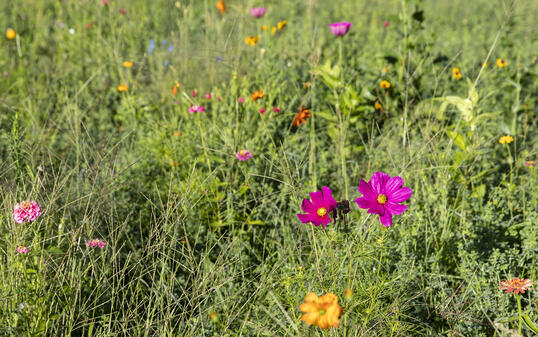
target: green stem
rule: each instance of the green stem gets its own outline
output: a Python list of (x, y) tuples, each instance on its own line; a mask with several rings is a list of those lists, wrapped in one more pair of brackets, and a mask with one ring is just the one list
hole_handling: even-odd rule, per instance
[(519, 319), (518, 326), (518, 331), (519, 335), (521, 335), (522, 317), (521, 302), (520, 298), (520, 294), (518, 294), (516, 295), (518, 306)]

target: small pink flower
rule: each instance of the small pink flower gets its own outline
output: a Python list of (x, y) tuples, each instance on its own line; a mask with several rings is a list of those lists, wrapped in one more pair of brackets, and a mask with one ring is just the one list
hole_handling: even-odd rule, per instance
[(88, 248), (95, 248), (93, 247), (103, 248), (106, 246), (106, 242), (100, 239), (96, 239), (98, 238), (95, 239), (87, 240), (85, 243)]
[(266, 108), (263, 108), (259, 110), (260, 114), (264, 114), (266, 112)]
[(18, 246), (15, 251), (16, 253), (21, 254), (27, 254), (30, 250), (30, 249), (24, 246)]
[(121, 15), (125, 15), (126, 14), (126, 10), (122, 8), (121, 10), (120, 8), (120, 13)]
[(522, 164), (525, 166), (530, 167), (534, 167), (536, 164), (536, 162), (534, 161), (527, 161)]
[(190, 113), (199, 112), (203, 112), (205, 111), (205, 107), (197, 105), (194, 105), (190, 107), (189, 110)]
[(205, 96), (206, 99), (210, 100), (211, 98), (211, 93), (207, 93)]
[(40, 206), (34, 201), (23, 201), (22, 203), (16, 204), (14, 208), (13, 215), (14, 220), (18, 223), (31, 222), (37, 219), (42, 213)]
[(244, 161), (248, 160), (249, 159), (253, 156), (251, 152), (247, 150), (241, 150), (235, 154), (237, 155), (236, 156), (239, 160)]
[(195, 90), (193, 90), (192, 93), (192, 97), (196, 97), (197, 94)]
[(332, 33), (336, 36), (342, 36), (346, 35), (352, 25), (351, 23), (347, 22), (336, 22), (328, 25)]
[(245, 99), (245, 97), (241, 97), (236, 100), (240, 103), (244, 103)]
[(387, 28), (389, 26), (390, 22), (391, 21), (384, 21), (383, 26), (383, 27)]
[(323, 186), (322, 191), (318, 191), (310, 193), (311, 201), (307, 199), (303, 200), (301, 208), (307, 214), (296, 214), (302, 223), (306, 223), (310, 222), (316, 226), (322, 225), (322, 228), (325, 229), (325, 226), (333, 220), (328, 216), (337, 206), (337, 201), (333, 198), (331, 188)]
[(109, 1), (107, 0), (102, 0), (102, 4), (105, 6), (109, 4)]
[(280, 112), (280, 109), (276, 107), (273, 107), (273, 111), (276, 113)]
[(257, 18), (261, 17), (266, 13), (267, 9), (262, 7), (258, 7), (260, 8), (250, 8), (250, 12), (253, 17)]

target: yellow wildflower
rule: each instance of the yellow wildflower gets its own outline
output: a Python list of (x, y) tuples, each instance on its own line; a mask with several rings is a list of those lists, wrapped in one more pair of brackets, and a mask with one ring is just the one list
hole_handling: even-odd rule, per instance
[(283, 20), (283, 21), (278, 22), (277, 26), (278, 30), (281, 30), (286, 27), (287, 23), (287, 20)]
[(14, 39), (16, 36), (16, 32), (12, 29), (11, 28), (6, 31), (6, 38), (9, 39)]
[(384, 80), (380, 82), (379, 85), (381, 88), (386, 89), (390, 88), (391, 84), (388, 81)]
[(456, 80), (460, 80), (462, 77), (462, 75), (459, 69), (459, 68), (454, 67), (452, 70), (452, 74), (453, 76)]
[(273, 26), (271, 29), (271, 34), (274, 35), (275, 35), (277, 31), (277, 27)]
[(267, 29), (268, 31), (268, 26), (267, 25), (263, 25), (262, 28), (262, 30), (266, 31)]
[(226, 11), (226, 5), (224, 0), (220, 0), (216, 3), (216, 7), (220, 13), (220, 14), (224, 14)]
[(496, 62), (497, 66), (500, 68), (502, 68), (508, 66), (508, 63), (504, 60), (502, 58), (498, 58)]
[(247, 36), (245, 39), (245, 43), (251, 45), (249, 46), (254, 46), (258, 43), (259, 39), (259, 36), (257, 35), (253, 36)]
[(124, 66), (122, 67), (131, 68), (133, 66), (133, 62), (129, 61), (124, 61), (122, 65)]
[(120, 84), (119, 86), (118, 84), (117, 90), (120, 92), (124, 92), (128, 90), (128, 86), (125, 84)]
[(513, 142), (514, 140), (512, 136), (508, 135), (504, 136), (503, 136), (499, 139), (499, 143), (502, 144), (509, 144)]

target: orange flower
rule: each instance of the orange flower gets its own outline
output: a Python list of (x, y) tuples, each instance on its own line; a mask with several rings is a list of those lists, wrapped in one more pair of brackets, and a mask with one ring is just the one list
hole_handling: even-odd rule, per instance
[(220, 0), (216, 3), (216, 7), (220, 13), (220, 14), (224, 14), (226, 11), (226, 5), (224, 0)]
[(125, 84), (120, 84), (119, 86), (118, 84), (117, 90), (120, 92), (124, 92), (128, 90), (128, 86)]
[(339, 327), (339, 317), (342, 313), (342, 309), (338, 302), (338, 297), (332, 293), (328, 293), (319, 297), (314, 292), (310, 292), (306, 297), (304, 303), (299, 306), (299, 309), (304, 313), (300, 319), (310, 325), (314, 324), (323, 329), (327, 329), (330, 327)]
[(301, 125), (301, 123), (306, 124), (306, 118), (311, 118), (311, 115), (308, 109), (302, 106), (301, 105), (299, 113), (296, 115), (293, 121), (293, 125), (297, 126), (295, 127), (300, 127)]
[(172, 94), (175, 95), (177, 94), (178, 89), (180, 85), (179, 85), (178, 81), (176, 81), (174, 86), (172, 90)]
[(509, 293), (513, 291), (516, 296), (519, 293), (525, 293), (526, 290), (532, 287), (533, 283), (533, 282), (528, 279), (521, 279), (517, 277), (500, 283), (503, 286), (498, 289), (503, 290), (505, 290), (505, 293)]
[(377, 110), (379, 110), (383, 111), (383, 107), (381, 103), (380, 105), (380, 103), (376, 101), (374, 104), (374, 108)]
[(122, 65), (123, 65), (123, 67), (127, 68), (131, 68), (133, 66), (133, 62), (131, 61), (124, 61)]
[(256, 101), (257, 100), (265, 97), (266, 96), (263, 92), (262, 90), (257, 90), (251, 95), (251, 99), (252, 101)]
[(384, 80), (380, 82), (379, 85), (381, 88), (386, 89), (390, 88), (391, 84), (388, 81)]
[(182, 133), (180, 132), (176, 132), (175, 131), (174, 136), (181, 137), (182, 135)]
[(14, 30), (10, 28), (6, 32), (6, 38), (9, 39), (13, 39), (16, 37), (16, 33), (15, 30)]

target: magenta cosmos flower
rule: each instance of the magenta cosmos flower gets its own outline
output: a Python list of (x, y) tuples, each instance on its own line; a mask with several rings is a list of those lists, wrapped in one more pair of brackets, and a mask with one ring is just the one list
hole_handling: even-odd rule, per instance
[(194, 105), (190, 107), (189, 110), (190, 113), (199, 112), (204, 112), (205, 110), (206, 109), (202, 106)]
[(238, 103), (244, 103), (245, 99), (245, 97), (241, 97), (237, 99)]
[(336, 22), (328, 25), (332, 32), (335, 36), (344, 36), (349, 30), (352, 25), (351, 23), (347, 22)]
[(96, 239), (87, 240), (85, 243), (87, 247), (92, 248), (96, 247), (100, 248), (104, 248), (106, 246), (106, 242), (100, 239)]
[(248, 159), (252, 158), (253, 155), (252, 154), (249, 150), (241, 150), (236, 153), (236, 157), (240, 160), (243, 161), (249, 160)]
[(400, 215), (406, 210), (407, 206), (398, 204), (407, 200), (412, 195), (412, 190), (408, 187), (402, 187), (403, 183), (403, 179), (397, 176), (392, 178), (387, 174), (380, 172), (375, 172), (370, 181), (366, 182), (361, 179), (358, 189), (364, 196), (354, 200), (361, 209), (368, 209), (367, 213), (379, 215), (380, 221), (386, 228), (392, 226), (392, 215)]
[(250, 8), (250, 12), (253, 17), (257, 18), (261, 17), (266, 13), (267, 9), (262, 7), (257, 7), (259, 8)]
[(20, 203), (15, 205), (13, 213), (13, 218), (17, 223), (30, 222), (35, 221), (42, 213), (40, 206), (35, 201), (32, 200), (28, 201), (24, 201)]
[(311, 201), (304, 199), (302, 203), (302, 210), (308, 214), (296, 214), (302, 223), (306, 223), (311, 222), (316, 226), (322, 225), (325, 230), (325, 226), (333, 220), (329, 217), (329, 213), (335, 209), (338, 203), (333, 199), (331, 188), (323, 186), (321, 191), (312, 192), (310, 194)]

